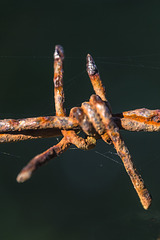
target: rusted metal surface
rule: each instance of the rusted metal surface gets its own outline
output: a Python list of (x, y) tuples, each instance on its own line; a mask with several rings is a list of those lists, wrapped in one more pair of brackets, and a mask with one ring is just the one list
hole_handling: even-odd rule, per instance
[(73, 129), (77, 129), (78, 127), (78, 123), (76, 122), (71, 118), (66, 117), (48, 116), (45, 116), (41, 117), (30, 118), (20, 119), (16, 119), (18, 120), (12, 119), (8, 119), (0, 120), (0, 133), (4, 133), (17, 131), (19, 132), (28, 130), (47, 129), (60, 129), (58, 130), (64, 129), (68, 130)]
[[(23, 182), (27, 180), (32, 176), (33, 172), (37, 169), (42, 165), (46, 163), (51, 159), (55, 158), (56, 157), (61, 153), (68, 149), (71, 144), (65, 137), (55, 146), (54, 146), (42, 153), (33, 158), (21, 171), (18, 175), (17, 177), (17, 181), (19, 182)], [(57, 45), (55, 48), (54, 59), (54, 80), (53, 78), (54, 86), (54, 94), (55, 102), (56, 116), (62, 117), (66, 116), (64, 107), (63, 105), (64, 101), (63, 80), (63, 62), (64, 56), (63, 49), (61, 46)], [(61, 132), (64, 136), (65, 130)]]
[[(124, 165), (124, 166), (139, 197), (144, 209), (148, 209), (151, 203), (151, 196), (148, 191), (141, 176), (134, 165), (130, 154), (120, 134), (120, 129), (131, 131), (160, 131), (160, 110), (150, 110), (143, 108), (125, 112), (118, 114), (112, 114), (110, 105), (105, 95), (105, 91), (96, 65), (91, 55), (87, 54), (87, 71), (96, 95), (92, 95), (89, 101), (82, 103), (81, 107), (76, 107), (71, 109), (69, 117), (66, 116), (66, 112), (64, 106), (63, 73), (63, 61), (64, 57), (63, 48), (58, 45), (55, 47), (54, 60), (54, 91), (56, 116), (51, 116), (30, 118), (14, 120), (15, 119), (8, 119), (0, 120), (0, 142), (6, 142), (17, 141), (47, 137), (63, 136), (62, 140), (57, 144), (33, 158), (21, 171), (17, 177), (17, 182), (23, 182), (29, 179), (36, 170), (42, 165), (61, 154), (69, 148), (72, 143), (79, 148), (85, 150), (94, 148), (98, 139), (103, 139), (106, 143), (113, 144)], [(78, 135), (81, 130), (86, 134), (85, 139)]]
[[(63, 50), (61, 46), (56, 46), (55, 51), (55, 55), (54, 53), (55, 58), (54, 63), (54, 73), (55, 71), (54, 78), (54, 94), (55, 102), (56, 116), (61, 116), (65, 117), (66, 116), (66, 112), (64, 106), (63, 107), (64, 99), (63, 80), (63, 74), (62, 76), (63, 70), (63, 63), (64, 55)], [(76, 134), (73, 130), (71, 131), (62, 130), (62, 134), (63, 134), (65, 141), (69, 144), (66, 146), (73, 144), (79, 148), (82, 149), (89, 149), (94, 145), (90, 138), (86, 139), (84, 139)]]
[(63, 138), (58, 144), (48, 149), (44, 152), (34, 157), (21, 171), (18, 175), (17, 177), (17, 181), (22, 183), (23, 182), (27, 180), (31, 177), (35, 170), (36, 170), (41, 166), (48, 162), (49, 160), (53, 159), (53, 158), (58, 156), (66, 150), (68, 149), (69, 145), (66, 140), (66, 139)]
[[(93, 137), (96, 133), (90, 122), (88, 122), (85, 115), (85, 121), (80, 119), (75, 120), (76, 118), (75, 116), (71, 117), (67, 117), (47, 116), (48, 117), (43, 117), (20, 119), (8, 119), (0, 120), (0, 143), (21, 141), (34, 139), (41, 138), (46, 138), (60, 136), (62, 135), (61, 130), (75, 130), (80, 131), (81, 129), (88, 135), (92, 135)], [(118, 126), (122, 130), (133, 131), (160, 132), (160, 113), (159, 115), (160, 110), (153, 110), (145, 109), (150, 115), (146, 117), (139, 116), (139, 112), (143, 109), (136, 109), (136, 110), (124, 112), (119, 114), (113, 114), (113, 119)], [(134, 115), (130, 114), (134, 111)], [(88, 132), (86, 131), (88, 127)], [(79, 114), (76, 115), (79, 117)], [(72, 113), (72, 108), (71, 111)]]
[(104, 87), (102, 82), (100, 76), (98, 69), (91, 55), (89, 54), (88, 53), (86, 60), (87, 64), (86, 65), (86, 69), (91, 82), (94, 90), (97, 95), (101, 97), (100, 98), (104, 101), (105, 101), (111, 112), (112, 112), (110, 104), (107, 99), (106, 96), (106, 94), (105, 87)]
[(87, 72), (92, 84), (93, 88), (95, 92), (102, 100), (107, 102), (107, 100), (105, 94), (105, 88), (102, 83), (98, 69), (91, 55), (89, 54), (88, 54), (86, 59), (87, 65), (86, 63), (86, 68)]
[(65, 117), (48, 116), (46, 117), (40, 117), (21, 119), (16, 119), (18, 120), (12, 119), (8, 119), (0, 120), (0, 143), (9, 142), (13, 142), (27, 140), (39, 138), (45, 138), (52, 137), (61, 136), (62, 134), (60, 130), (65, 129), (70, 130), (68, 129), (80, 130), (78, 123), (71, 118)]
[[(85, 150), (91, 149), (92, 148), (96, 145), (96, 141), (93, 137), (89, 137), (89, 136), (85, 139), (77, 135), (75, 131), (71, 131), (61, 130), (62, 134), (64, 137), (62, 139), (57, 145), (52, 147), (48, 150), (40, 154), (31, 160), (22, 170), (17, 177), (17, 181), (19, 182), (23, 182), (27, 180), (31, 177), (32, 173), (42, 165), (49, 161), (49, 160), (54, 158), (65, 151), (69, 148), (71, 144), (73, 144), (79, 148)], [(56, 46), (54, 56), (54, 92), (55, 102), (56, 116), (61, 117), (65, 117), (66, 113), (65, 109), (63, 105), (64, 101), (63, 80), (63, 58), (64, 60), (63, 48), (60, 46)]]
[(12, 132), (5, 134), (6, 133), (0, 134), (0, 143), (18, 142), (19, 141), (29, 140), (42, 138), (57, 137), (62, 135), (60, 130), (58, 129), (42, 129), (38, 130), (32, 130), (16, 132)]
[[(120, 135), (119, 129), (117, 125), (115, 123), (112, 118), (112, 115), (108, 107), (106, 107), (105, 103), (102, 101), (98, 95), (92, 95), (90, 99), (91, 107), (97, 111), (97, 112), (100, 116), (103, 123), (105, 127), (105, 132), (101, 135), (102, 139), (106, 142), (108, 141), (108, 134), (111, 139), (118, 154), (122, 160), (123, 163), (126, 170), (139, 197), (141, 202), (144, 209), (148, 209), (151, 203), (151, 196), (148, 191), (144, 184), (144, 182), (141, 176), (138, 172), (132, 160), (130, 153)], [(99, 132), (98, 128), (96, 130)], [(107, 133), (107, 137), (106, 139), (106, 135)]]
[(130, 111), (127, 111), (120, 114), (114, 114), (115, 119), (114, 119), (116, 123), (120, 126), (121, 129), (124, 129), (130, 131), (140, 131), (155, 132), (153, 131), (159, 132), (160, 130), (160, 111), (159, 109), (155, 110), (151, 110), (144, 108), (140, 109), (138, 109)]
[[(81, 129), (88, 135), (92, 135), (92, 136), (96, 135), (95, 129), (93, 127), (91, 123), (87, 119), (85, 114), (84, 116), (85, 120), (80, 119), (79, 113), (74, 113), (77, 117), (74, 116), (70, 117), (62, 117), (52, 116), (32, 118), (20, 119), (8, 119), (0, 120), (0, 143), (21, 141), (34, 139), (41, 138), (46, 138), (60, 136), (62, 135), (61, 130), (73, 130), (80, 131)], [(160, 110), (151, 110), (143, 108), (144, 109), (137, 109), (132, 111), (128, 111), (118, 114), (113, 114), (113, 120), (121, 130), (133, 131), (160, 132)], [(142, 110), (150, 114), (145, 117), (138, 114), (143, 111)], [(79, 107), (74, 109), (80, 109)], [(70, 112), (73, 112), (72, 108)], [(132, 115), (133, 111), (135, 113)]]
[(59, 45), (58, 44), (55, 48), (54, 57), (54, 80), (53, 78), (54, 86), (54, 94), (55, 104), (56, 112), (56, 116), (66, 116), (66, 110), (65, 110), (63, 105), (64, 103), (64, 99), (63, 82), (63, 63), (64, 55), (63, 48)]

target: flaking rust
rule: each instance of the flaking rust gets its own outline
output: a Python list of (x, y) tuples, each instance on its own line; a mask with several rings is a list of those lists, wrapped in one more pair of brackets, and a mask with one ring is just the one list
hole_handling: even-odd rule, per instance
[[(54, 84), (54, 92), (56, 116), (46, 116), (21, 119), (8, 119), (0, 120), (0, 142), (7, 142), (27, 140), (59, 136), (63, 136), (60, 142), (33, 158), (20, 172), (17, 177), (17, 182), (23, 182), (29, 179), (38, 168), (52, 159), (57, 157), (69, 148), (71, 144), (74, 144), (77, 148), (85, 150), (91, 149), (95, 146), (98, 139), (103, 139), (106, 143), (113, 144), (120, 158), (121, 158), (125, 168), (138, 195), (144, 209), (148, 209), (151, 204), (151, 196), (145, 185), (143, 180), (133, 162), (130, 154), (120, 134), (120, 129), (131, 131), (160, 131), (160, 110), (150, 110), (145, 108), (128, 111), (123, 112), (119, 114), (112, 114), (111, 106), (105, 95), (105, 89), (102, 83), (98, 69), (93, 59), (89, 53), (87, 56), (87, 72), (92, 84), (94, 90), (96, 94), (91, 96), (89, 102), (82, 103), (81, 107), (76, 107), (72, 108), (68, 118), (66, 115), (66, 111), (64, 107), (63, 73), (63, 65), (64, 55), (63, 48), (59, 45), (55, 46), (54, 61), (54, 76), (53, 80)], [(86, 135), (85, 139), (78, 135), (78, 134), (82, 130)]]
[(122, 129), (128, 130), (131, 131), (138, 131), (155, 132), (159, 132), (160, 130), (160, 111), (159, 109), (155, 110), (151, 110), (144, 108), (140, 109), (138, 109), (130, 111), (127, 111), (120, 114), (114, 114), (114, 119), (118, 126)]
[[(75, 120), (75, 117), (65, 117), (49, 116), (43, 121), (39, 121), (41, 117), (33, 118), (19, 119), (20, 120), (14, 119), (8, 119), (0, 120), (0, 143), (14, 142), (19, 141), (29, 140), (39, 138), (47, 138), (59, 136), (62, 136), (61, 130), (74, 130), (78, 131), (83, 130), (87, 134), (86, 130), (81, 126), (82, 124), (80, 120)], [(129, 111), (118, 114), (113, 114), (113, 120), (121, 130), (133, 131), (160, 132), (160, 118), (159, 114), (160, 110), (152, 110), (146, 109), (154, 113), (152, 116), (152, 120), (149, 118), (144, 118), (139, 116), (140, 109), (133, 110), (135, 115), (130, 115), (133, 111)], [(91, 123), (86, 120), (86, 124), (90, 125), (90, 134), (88, 131), (88, 134), (96, 135)], [(28, 120), (33, 124), (28, 124)]]

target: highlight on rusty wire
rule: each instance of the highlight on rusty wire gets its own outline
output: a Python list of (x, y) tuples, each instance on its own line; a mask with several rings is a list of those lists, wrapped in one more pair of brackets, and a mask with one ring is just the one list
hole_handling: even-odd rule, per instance
[[(62, 46), (58, 45), (55, 47), (54, 58), (54, 76), (53, 80), (54, 84), (54, 95), (56, 116), (50, 116), (29, 118), (14, 120), (16, 119), (8, 119), (0, 120), (0, 141), (1, 143), (52, 137), (63, 136), (60, 142), (34, 157), (20, 172), (17, 177), (17, 181), (21, 183), (31, 178), (32, 174), (42, 165), (54, 158), (59, 156), (71, 146), (71, 144), (75, 145), (78, 149), (89, 150), (95, 147), (97, 140), (102, 139), (108, 144), (113, 144), (117, 152), (123, 163), (125, 169), (128, 174), (133, 185), (139, 197), (141, 203), (144, 209), (148, 209), (152, 201), (151, 196), (145, 185), (141, 176), (138, 172), (134, 164), (128, 149), (123, 140), (120, 134), (120, 130), (135, 131), (160, 132), (160, 110), (151, 110), (143, 108), (124, 112), (117, 114), (113, 114), (111, 108), (110, 104), (107, 99), (105, 93), (105, 89), (102, 83), (97, 66), (90, 54), (87, 55), (86, 62), (86, 69), (95, 93), (90, 98), (88, 102), (83, 102), (80, 107), (75, 107), (71, 109), (68, 118), (66, 115), (66, 111), (64, 107), (63, 73), (63, 68), (64, 52)], [(79, 134), (82, 130), (85, 134), (85, 138), (82, 138)]]

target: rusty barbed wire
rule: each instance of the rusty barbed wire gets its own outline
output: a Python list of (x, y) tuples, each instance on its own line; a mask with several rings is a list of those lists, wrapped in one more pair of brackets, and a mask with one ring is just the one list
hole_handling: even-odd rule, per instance
[[(46, 138), (60, 136), (62, 135), (61, 130), (77, 130), (77, 131), (81, 130), (80, 124), (74, 119), (70, 117), (47, 116), (45, 117), (38, 117), (22, 119), (8, 119), (0, 120), (0, 143), (21, 141), (26, 140), (40, 138)], [(160, 109), (155, 110), (151, 110), (144, 108), (138, 109), (117, 114), (112, 114), (113, 119), (121, 130), (133, 131), (160, 132)]]
[[(0, 120), (0, 142), (11, 142), (31, 139), (51, 137), (60, 136), (64, 136), (58, 144), (53, 146), (44, 152), (34, 157), (20, 172), (17, 177), (17, 182), (23, 182), (29, 179), (32, 175), (39, 167), (55, 157), (57, 157), (69, 148), (72, 143), (79, 148), (84, 150), (88, 150), (94, 148), (98, 139), (103, 139), (106, 143), (113, 144), (124, 165), (125, 168), (139, 197), (144, 209), (148, 209), (151, 203), (151, 197), (147, 189), (141, 176), (134, 165), (130, 154), (125, 144), (120, 135), (119, 130), (140, 131), (156, 132), (160, 131), (160, 110), (138, 109), (117, 114), (112, 114), (111, 107), (105, 95), (105, 89), (103, 85), (96, 65), (91, 55), (87, 54), (87, 72), (91, 81), (94, 90), (96, 94), (91, 96), (89, 102), (82, 103), (81, 107), (76, 107), (72, 108), (68, 117), (66, 116), (66, 112), (64, 107), (63, 72), (63, 65), (64, 55), (63, 48), (58, 45), (55, 47), (54, 60), (54, 91), (56, 116), (52, 116), (29, 118), (14, 120), (16, 119), (8, 119)], [(86, 138), (83, 138), (78, 135), (79, 131), (83, 131), (86, 135)]]

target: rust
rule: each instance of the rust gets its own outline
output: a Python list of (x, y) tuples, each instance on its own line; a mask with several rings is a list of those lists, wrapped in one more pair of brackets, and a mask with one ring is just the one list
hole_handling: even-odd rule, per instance
[(28, 130), (47, 129), (64, 129), (68, 130), (71, 129), (75, 129), (73, 130), (79, 129), (78, 123), (72, 118), (64, 117), (51, 116), (48, 116), (44, 117), (37, 117), (33, 118), (17, 119), (18, 120), (12, 119), (8, 119), (0, 120), (0, 133), (4, 133), (17, 131), (20, 132), (25, 130), (27, 131)]
[[(92, 105), (88, 102), (84, 102), (83, 104), (82, 102), (82, 106), (83, 110), (89, 119), (90, 123), (91, 121), (96, 131), (100, 136), (105, 133), (105, 127), (99, 115)], [(108, 134), (106, 134), (106, 141), (109, 145), (111, 142), (111, 140)]]
[[(61, 46), (60, 50), (58, 45), (57, 47), (56, 45), (54, 57), (56, 54), (56, 57), (54, 61), (54, 92), (55, 102), (56, 116), (61, 117), (59, 116), (65, 117), (66, 113), (65, 109), (63, 105), (64, 101), (63, 80), (63, 57), (64, 55), (62, 54), (63, 50)], [(96, 145), (96, 139), (94, 138), (88, 137), (85, 139), (79, 136), (73, 131), (71, 131), (61, 130), (62, 133), (64, 137), (62, 139), (59, 143), (59, 145), (61, 148), (61, 153), (65, 151), (69, 148), (71, 144), (73, 144), (79, 148), (84, 150), (88, 150), (92, 148)], [(19, 182), (23, 182), (29, 179), (32, 175), (32, 173), (42, 165), (41, 163), (45, 164), (47, 162), (51, 159), (57, 156), (58, 156), (58, 154), (54, 154), (55, 152), (54, 150), (52, 155), (50, 152), (46, 151), (31, 160), (22, 170), (19, 174), (17, 178), (18, 183)], [(57, 78), (60, 82), (60, 85), (58, 82), (58, 88), (57, 85)], [(50, 149), (54, 149), (54, 145), (53, 147)]]
[(84, 113), (83, 108), (79, 107), (75, 107), (71, 109), (70, 114), (69, 116), (74, 119), (76, 119), (78, 123), (82, 129), (85, 134), (89, 136), (97, 136), (97, 134), (92, 124), (89, 120), (86, 114)]
[(101, 97), (100, 98), (104, 101), (105, 101), (108, 106), (110, 110), (111, 111), (112, 111), (111, 108), (110, 104), (106, 98), (106, 94), (105, 87), (104, 87), (102, 82), (100, 76), (98, 69), (91, 55), (89, 54), (88, 53), (86, 60), (87, 64), (86, 65), (86, 69), (91, 82), (94, 90), (97, 95)]
[[(109, 136), (111, 139), (118, 154), (121, 158), (125, 168), (128, 174), (137, 193), (144, 208), (144, 209), (148, 209), (151, 203), (151, 197), (147, 189), (144, 184), (144, 182), (141, 176), (134, 165), (130, 154), (125, 144), (120, 135), (119, 130), (112, 118), (112, 115), (109, 109), (105, 104), (100, 98), (100, 97), (96, 95), (92, 95), (90, 99), (90, 103), (91, 103), (93, 108), (95, 108), (101, 117), (102, 121), (105, 126), (106, 131)], [(107, 136), (102, 134), (101, 136), (103, 140), (107, 142), (106, 137)]]
[(30, 178), (34, 172), (36, 170), (41, 166), (45, 164), (50, 160), (53, 158), (58, 156), (63, 152), (68, 149), (69, 145), (65, 139), (62, 139), (58, 144), (48, 149), (44, 152), (34, 157), (21, 171), (18, 175), (17, 177), (17, 181), (20, 183), (22, 183)]
[(151, 110), (144, 108), (140, 109), (137, 109), (132, 111), (124, 112), (123, 113), (123, 117), (126, 119), (132, 120), (138, 122), (139, 124), (138, 128), (147, 131), (160, 131), (160, 110)]
[[(55, 46), (54, 59), (54, 76), (53, 80), (54, 84), (54, 93), (56, 116), (46, 116), (21, 119), (8, 119), (0, 120), (0, 142), (11, 142), (48, 137), (63, 136), (60, 142), (47, 150), (36, 156), (21, 170), (17, 177), (17, 182), (23, 182), (29, 179), (38, 168), (54, 158), (57, 157), (69, 148), (72, 143), (79, 148), (84, 150), (88, 150), (94, 148), (98, 139), (103, 139), (106, 143), (113, 144), (124, 165), (126, 172), (127, 172), (145, 210), (148, 209), (151, 203), (151, 196), (147, 189), (141, 176), (133, 163), (130, 153), (120, 134), (120, 129), (131, 131), (160, 131), (160, 110), (150, 110), (145, 108), (127, 111), (117, 114), (112, 114), (110, 104), (105, 95), (105, 89), (102, 83), (98, 69), (91, 55), (87, 54), (87, 71), (96, 95), (92, 95), (89, 101), (82, 103), (81, 107), (76, 107), (71, 109), (69, 117), (66, 116), (66, 111), (64, 107), (63, 72), (63, 63), (64, 55), (63, 48), (59, 45)], [(86, 135), (83, 139), (79, 134), (82, 130)]]
[(127, 111), (120, 114), (113, 114), (114, 120), (118, 125), (121, 129), (122, 129), (130, 131), (140, 131), (155, 132), (153, 131), (159, 132), (160, 130), (160, 111), (159, 109), (155, 110), (151, 110), (144, 108), (140, 109), (138, 109), (130, 111)]
[(60, 130), (58, 129), (41, 129), (39, 130), (34, 130), (24, 131), (16, 132), (12, 132), (5, 134), (0, 134), (0, 143), (5, 143), (22, 141), (36, 139), (42, 138), (46, 138), (57, 137), (62, 135)]
[(53, 78), (54, 86), (54, 96), (55, 100), (56, 114), (58, 116), (62, 116), (64, 117), (66, 113), (66, 111), (63, 105), (65, 100), (64, 98), (63, 83), (63, 63), (64, 55), (63, 48), (59, 45), (58, 44), (55, 48), (54, 59), (54, 80)]
[[(82, 130), (88, 135), (96, 135), (95, 129), (92, 129), (92, 124), (87, 120), (85, 115), (86, 121), (82, 122), (87, 126), (83, 128), (81, 120), (75, 121), (75, 117), (65, 117), (49, 116), (44, 118), (43, 117), (32, 118), (20, 119), (8, 119), (0, 120), (0, 143), (22, 141), (31, 139), (42, 138), (46, 138), (50, 137), (61, 136), (62, 134), (60, 130)], [(113, 119), (114, 121), (120, 129), (130, 131), (135, 131), (158, 132), (160, 131), (159, 114), (159, 110), (152, 110), (146, 109), (149, 111), (154, 112), (154, 116), (152, 118), (152, 122), (150, 119), (146, 119), (135, 116), (137, 115), (132, 115), (132, 117), (128, 117), (128, 112), (130, 115), (130, 111), (126, 112), (120, 114), (113, 114)], [(135, 111), (139, 112), (139, 108)], [(89, 129), (87, 134), (87, 128)], [(41, 118), (44, 120), (40, 121)]]
[(87, 61), (86, 68), (87, 72), (91, 81), (93, 88), (96, 94), (100, 96), (103, 101), (107, 101), (107, 100), (105, 96), (105, 89), (102, 83), (98, 69), (91, 55), (89, 53), (87, 56), (86, 63)]
[[(34, 171), (47, 162), (51, 159), (58, 156), (61, 153), (68, 149), (68, 147), (72, 144), (67, 141), (67, 138), (62, 138), (62, 140), (55, 146), (54, 146), (42, 153), (33, 158), (21, 171), (18, 175), (17, 177), (17, 181), (19, 182), (23, 182), (29, 179), (32, 175)], [(55, 102), (56, 116), (60, 116), (65, 117), (65, 112), (66, 112), (63, 105), (64, 101), (63, 80), (63, 60), (64, 56), (63, 49), (61, 46), (57, 45), (55, 48), (54, 59), (54, 80), (53, 78), (54, 86), (54, 92)], [(64, 129), (62, 132), (63, 136), (65, 132), (65, 130)]]

